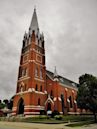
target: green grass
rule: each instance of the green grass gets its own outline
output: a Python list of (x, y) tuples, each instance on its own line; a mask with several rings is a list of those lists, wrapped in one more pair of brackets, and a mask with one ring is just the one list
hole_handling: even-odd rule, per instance
[(95, 122), (93, 121), (80, 121), (82, 122), (77, 122), (66, 125), (66, 126), (71, 127), (77, 127), (86, 126), (90, 124), (93, 124)]
[(92, 120), (94, 119), (92, 115), (73, 115), (61, 116), (63, 115), (59, 116), (61, 115), (57, 116), (59, 115), (55, 116), (54, 118), (51, 118), (47, 116), (41, 116), (35, 117), (23, 118), (22, 121), (24, 122), (28, 122), (33, 123), (31, 122), (36, 123), (61, 123), (76, 122), (85, 122), (86, 120), (86, 122), (90, 121), (94, 121)]
[(63, 120), (69, 122), (67, 121), (73, 122), (86, 121), (90, 121), (94, 119), (94, 116), (92, 115), (66, 115), (68, 116), (64, 116), (63, 119)]
[[(63, 123), (70, 123), (71, 127), (72, 125), (73, 127), (72, 122), (76, 122), (76, 124), (81, 125), (79, 124), (84, 124), (88, 123), (88, 121), (91, 122), (89, 121), (93, 121), (94, 118), (93, 115), (68, 115), (66, 116), (58, 115), (53, 118), (46, 116), (42, 116), (28, 117), (29, 118), (23, 117), (19, 117), (15, 116), (17, 117), (12, 117), (8, 118), (4, 117), (0, 118), (1, 121), (11, 121), (15, 122), (13, 121), (20, 122), (35, 123), (53, 123), (51, 124), (56, 123), (54, 124)], [(85, 121), (86, 123), (84, 123)]]

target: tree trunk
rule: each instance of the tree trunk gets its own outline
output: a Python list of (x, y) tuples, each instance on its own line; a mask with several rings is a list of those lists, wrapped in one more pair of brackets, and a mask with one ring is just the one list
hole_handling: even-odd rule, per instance
[(93, 111), (94, 117), (94, 122), (97, 123), (96, 117), (96, 113), (94, 112)]

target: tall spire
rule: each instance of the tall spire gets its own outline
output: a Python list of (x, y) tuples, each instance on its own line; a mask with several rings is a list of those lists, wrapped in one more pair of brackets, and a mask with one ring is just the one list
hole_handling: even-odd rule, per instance
[(36, 34), (39, 30), (38, 21), (37, 19), (36, 8), (34, 8), (34, 12), (32, 18), (30, 26), (30, 30), (33, 31), (34, 30)]

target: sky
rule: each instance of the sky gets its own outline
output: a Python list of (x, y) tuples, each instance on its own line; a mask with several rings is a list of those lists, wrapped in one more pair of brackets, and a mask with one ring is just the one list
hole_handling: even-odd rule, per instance
[(73, 81), (78, 82), (78, 77), (85, 73), (92, 74), (97, 77), (97, 0), (0, 0), (0, 99), (9, 99), (15, 94), (16, 90), (18, 71), (21, 50), (22, 46), (22, 42), (25, 31), (28, 31), (30, 24), (34, 8), (36, 5), (36, 9), (40, 31), (44, 33), (45, 42), (46, 58), (46, 68), (53, 72), (56, 65), (57, 69), (57, 73)]

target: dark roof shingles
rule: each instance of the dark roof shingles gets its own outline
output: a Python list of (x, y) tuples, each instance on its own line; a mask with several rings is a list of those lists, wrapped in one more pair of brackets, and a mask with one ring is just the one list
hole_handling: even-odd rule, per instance
[[(78, 87), (78, 84), (68, 79), (58, 75), (59, 82), (65, 85), (66, 85), (76, 88)], [(46, 71), (47, 75), (49, 75), (52, 80), (54, 78), (54, 74), (51, 72), (47, 70)]]

